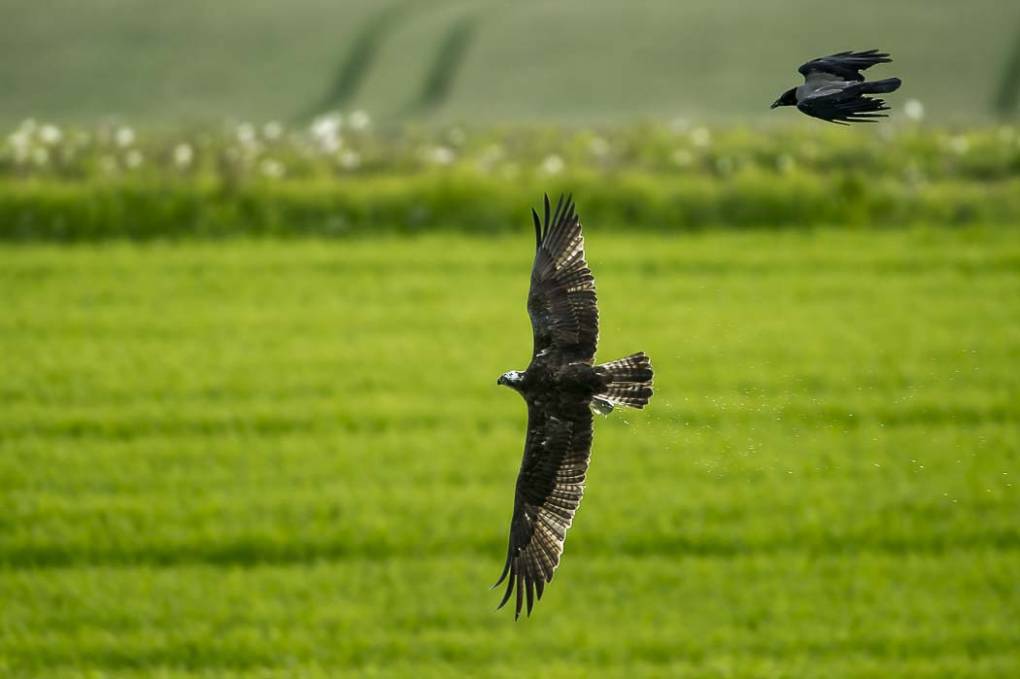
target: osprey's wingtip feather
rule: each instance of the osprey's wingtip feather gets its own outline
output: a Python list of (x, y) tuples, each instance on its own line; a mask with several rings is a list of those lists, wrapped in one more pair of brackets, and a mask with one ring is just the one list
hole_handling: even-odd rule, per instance
[(524, 582), (524, 578), (522, 573), (518, 572), (516, 582), (516, 590), (515, 613), (515, 622), (519, 617), (522, 609)]
[(550, 222), (551, 208), (550, 200), (547, 192), (544, 196), (544, 216), (545, 218), (543, 228), (543, 238), (547, 234)]
[(560, 222), (562, 216), (562, 212), (564, 199), (564, 195), (561, 193), (559, 197), (553, 217), (552, 223), (550, 228), (555, 228)]
[(566, 200), (566, 204), (564, 216), (564, 221), (569, 222), (567, 223), (575, 221), (575, 207), (574, 203), (572, 199), (572, 193), (567, 195)]
[(508, 601), (512, 593), (515, 580), (512, 576), (508, 581), (505, 593), (501, 601), (497, 607), (497, 610), (501, 609)]
[(509, 552), (503, 569), (501, 574), (496, 582), (492, 585), (490, 589), (494, 589), (500, 585), (504, 580), (507, 576), (511, 569), (511, 560)]

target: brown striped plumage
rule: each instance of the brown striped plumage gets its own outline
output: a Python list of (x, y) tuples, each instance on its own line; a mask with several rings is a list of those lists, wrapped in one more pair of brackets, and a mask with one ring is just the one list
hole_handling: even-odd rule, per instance
[(553, 212), (546, 196), (544, 221), (533, 211), (536, 236), (536, 250), (528, 302), (534, 337), (533, 358), (525, 373), (506, 372), (498, 382), (519, 391), (528, 404), (528, 426), (523, 459), (517, 481), (506, 563), (496, 586), (508, 581), (500, 608), (516, 593), (515, 619), (525, 606), (529, 616), (536, 598), (540, 599), (560, 560), (566, 533), (582, 498), (592, 442), (592, 407), (606, 413), (614, 404), (642, 408), (651, 396), (652, 368), (643, 352), (602, 365), (593, 365), (598, 336), (598, 318), (594, 279), (585, 261), (583, 235), (572, 201), (561, 198)]

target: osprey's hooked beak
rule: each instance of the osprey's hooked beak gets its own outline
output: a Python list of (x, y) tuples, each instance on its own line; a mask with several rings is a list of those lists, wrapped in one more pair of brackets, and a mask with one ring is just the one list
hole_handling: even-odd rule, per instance
[(516, 390), (519, 390), (522, 380), (522, 374), (516, 371), (509, 371), (500, 376), (497, 381), (497, 385), (507, 386)]

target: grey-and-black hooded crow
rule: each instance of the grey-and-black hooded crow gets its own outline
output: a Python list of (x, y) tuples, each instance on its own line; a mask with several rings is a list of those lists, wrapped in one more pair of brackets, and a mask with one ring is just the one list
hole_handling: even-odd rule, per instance
[(861, 72), (876, 64), (891, 62), (890, 55), (873, 50), (861, 52), (842, 52), (815, 59), (804, 64), (798, 69), (805, 79), (804, 84), (786, 91), (772, 104), (772, 108), (783, 106), (794, 106), (807, 115), (838, 124), (845, 124), (849, 122), (875, 122), (877, 118), (887, 117), (882, 111), (889, 110), (884, 101), (863, 95), (893, 92), (901, 86), (901, 80), (895, 77), (882, 80), (867, 82)]

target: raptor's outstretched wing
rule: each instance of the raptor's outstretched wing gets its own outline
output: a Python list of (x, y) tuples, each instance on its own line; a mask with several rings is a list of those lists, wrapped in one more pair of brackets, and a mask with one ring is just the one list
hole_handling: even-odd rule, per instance
[(834, 75), (844, 80), (863, 82), (866, 78), (859, 72), (876, 64), (883, 63), (888, 63), (892, 61), (888, 54), (873, 49), (862, 52), (856, 52), (846, 51), (815, 59), (804, 64), (797, 70), (807, 79), (813, 73), (822, 73)]
[(532, 210), (536, 236), (536, 250), (527, 305), (532, 324), (534, 338), (533, 361), (540, 360), (551, 363), (565, 363), (577, 361), (592, 362), (598, 340), (598, 315), (594, 279), (585, 260), (583, 238), (580, 221), (570, 197), (560, 198), (553, 213), (547, 195), (544, 202), (544, 221)]
[(560, 560), (566, 533), (582, 498), (592, 442), (592, 413), (587, 404), (580, 403), (575, 407), (551, 413), (529, 404), (528, 428), (522, 465), (517, 480), (507, 556), (503, 571), (494, 588), (507, 579), (507, 587), (499, 607), (504, 606), (516, 589), (515, 618), (519, 617), (525, 600), (529, 616), (536, 596), (540, 599)]

